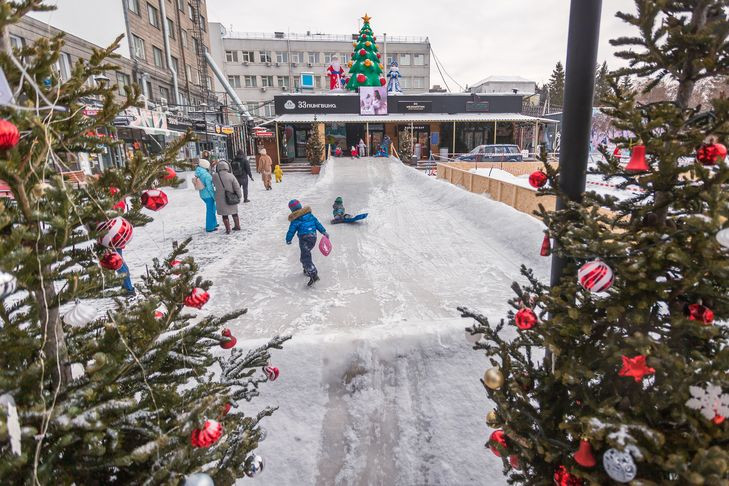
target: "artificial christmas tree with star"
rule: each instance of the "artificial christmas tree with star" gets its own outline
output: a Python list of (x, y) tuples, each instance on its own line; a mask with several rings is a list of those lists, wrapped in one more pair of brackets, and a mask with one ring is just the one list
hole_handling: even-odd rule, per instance
[(371, 17), (366, 14), (362, 18), (364, 23), (359, 33), (357, 40), (353, 42), (354, 50), (351, 59), (348, 64), (349, 70), (348, 79), (346, 87), (351, 91), (355, 91), (361, 86), (384, 86), (387, 82), (383, 74), (383, 66), (380, 53), (378, 51), (376, 44), (376, 39), (370, 26)]
[[(224, 328), (246, 313), (242, 308), (218, 317), (206, 311), (215, 297), (211, 282), (199, 277), (194, 259), (186, 256), (187, 240), (167, 255), (154, 259), (146, 275), (136, 285), (137, 299), (127, 301), (116, 271), (125, 267), (121, 251), (132, 239), (145, 237), (142, 227), (152, 219), (147, 211), (162, 211), (174, 194), (163, 189), (180, 183), (169, 164), (190, 137), (183, 137), (157, 157), (147, 159), (139, 152), (122, 168), (107, 171), (80, 184), (70, 184), (62, 173), (79, 152), (98, 153), (117, 141), (95, 135), (100, 128), (110, 134), (115, 116), (129, 106), (139, 106), (137, 85), (126, 89), (126, 100), (116, 102), (117, 86), (88, 82), (100, 76), (115, 79), (117, 50), (121, 38), (108, 48), (95, 50), (89, 60), (78, 60), (64, 83), (55, 68), (63, 47), (63, 37), (42, 38), (17, 50), (9, 47), (7, 27), (29, 12), (49, 9), (39, 0), (6, 3), (0, 11), (1, 67), (14, 95), (13, 104), (0, 106), (0, 179), (6, 181), (12, 197), (0, 203), (0, 478), (0, 484), (74, 484), (83, 485), (182, 484), (187, 477), (212, 478), (218, 486), (231, 485), (239, 478), (260, 473), (262, 461), (254, 452), (263, 433), (259, 422), (275, 410), (268, 407), (253, 416), (245, 416), (235, 405), (255, 398), (260, 385), (270, 380), (267, 374), (271, 348), (279, 348), (287, 337), (278, 337), (247, 353)], [(83, 107), (93, 98), (103, 107), (95, 117), (85, 117)]]
[[(576, 199), (568, 196), (560, 184), (560, 170), (544, 164), (550, 184), (541, 185), (540, 194), (561, 196), (565, 207), (539, 213), (555, 243), (552, 252), (567, 262), (561, 277), (550, 288), (523, 267), (524, 284), (514, 284), (513, 311), (497, 325), (469, 309), (461, 308), (462, 314), (477, 321), (468, 331), (484, 337), (473, 346), (490, 357), (483, 383), (496, 408), (488, 412), (487, 425), (501, 432), (484, 431), (488, 448), (496, 449), (511, 483), (576, 485), (621, 483), (701, 485), (729, 483), (729, 423), (724, 419), (729, 411), (729, 257), (729, 166), (722, 156), (729, 132), (729, 100), (719, 97), (706, 106), (689, 106), (695, 84), (703, 79), (729, 75), (727, 2), (722, 0), (682, 1), (638, 0), (636, 14), (619, 13), (618, 17), (639, 30), (641, 36), (614, 40), (628, 66), (610, 74), (610, 91), (601, 102), (616, 127), (632, 137), (611, 141), (625, 147), (639, 139), (628, 167), (606, 150), (595, 171), (620, 187), (635, 183), (642, 189), (623, 199), (586, 192)], [(626, 76), (637, 77), (644, 92), (667, 76), (677, 85), (673, 99), (643, 105), (635, 101), (639, 93), (623, 89)], [(504, 327), (513, 325), (517, 337), (506, 339)], [(518, 468), (508, 459), (516, 455)]]

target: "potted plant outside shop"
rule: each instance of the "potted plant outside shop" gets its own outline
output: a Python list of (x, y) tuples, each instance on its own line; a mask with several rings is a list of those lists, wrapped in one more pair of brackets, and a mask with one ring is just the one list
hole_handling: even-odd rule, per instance
[(314, 124), (311, 131), (309, 133), (306, 149), (307, 158), (311, 165), (311, 174), (319, 174), (323, 160), (324, 146), (320, 137), (318, 124)]

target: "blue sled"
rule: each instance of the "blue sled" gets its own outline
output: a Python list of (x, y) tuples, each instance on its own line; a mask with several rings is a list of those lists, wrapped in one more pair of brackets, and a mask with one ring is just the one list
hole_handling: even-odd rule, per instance
[(348, 223), (352, 223), (365, 219), (368, 215), (368, 213), (362, 213), (350, 218), (336, 219), (331, 220), (331, 224)]

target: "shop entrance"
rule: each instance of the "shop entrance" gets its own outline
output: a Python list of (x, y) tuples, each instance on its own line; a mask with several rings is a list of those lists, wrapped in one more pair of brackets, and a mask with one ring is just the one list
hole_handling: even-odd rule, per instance
[(306, 149), (308, 134), (311, 128), (307, 126), (294, 126), (294, 140), (295, 158), (299, 159), (306, 158)]
[(357, 147), (360, 140), (364, 140), (366, 135), (365, 134), (366, 128), (364, 123), (357, 124), (346, 124), (346, 134), (347, 146), (350, 150), (352, 146)]
[(406, 131), (410, 132), (412, 128), (413, 142), (413, 155), (415, 156), (417, 152), (417, 144), (420, 144), (420, 150), (419, 159), (428, 159), (430, 154), (430, 125), (400, 125), (398, 128), (398, 139), (402, 139), (402, 133)]
[(384, 124), (369, 124), (369, 134), (370, 138), (369, 143), (369, 154), (373, 155), (377, 153), (381, 145), (384, 138), (385, 131)]

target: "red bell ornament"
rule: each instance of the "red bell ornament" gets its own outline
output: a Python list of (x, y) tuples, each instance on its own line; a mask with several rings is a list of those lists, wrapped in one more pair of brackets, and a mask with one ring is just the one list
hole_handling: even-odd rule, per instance
[(194, 288), (189, 295), (185, 297), (184, 302), (185, 306), (194, 307), (200, 309), (206, 304), (210, 297), (208, 292), (201, 288)]
[(551, 253), (551, 244), (548, 232), (545, 232), (544, 238), (542, 243), (540, 252), (540, 256), (549, 256)]
[(597, 462), (592, 451), (591, 445), (588, 440), (582, 439), (580, 442), (580, 446), (573, 456), (576, 462), (580, 465), (587, 468), (591, 468), (595, 466)]
[(542, 170), (538, 170), (531, 173), (529, 177), (529, 183), (532, 187), (537, 188), (541, 188), (546, 184), (548, 180), (548, 176)]
[(628, 171), (640, 172), (644, 172), (650, 170), (650, 168), (647, 164), (646, 159), (646, 149), (645, 145), (637, 145), (632, 148), (630, 161), (628, 163), (625, 168)]
[(227, 338), (228, 338), (227, 341), (224, 341), (220, 343), (221, 348), (225, 349), (229, 349), (233, 348), (236, 344), (237, 343), (237, 339), (233, 336), (232, 335), (231, 330), (227, 328), (222, 331), (222, 335)]
[(5, 150), (10, 149), (14, 147), (19, 143), (20, 135), (17, 126), (10, 122), (6, 120), (0, 119), (0, 150)]
[(502, 449), (506, 449), (507, 445), (505, 433), (500, 429), (493, 431), (488, 440), (489, 448), (492, 453), (498, 457), (501, 457), (501, 452), (497, 446), (501, 447)]
[(219, 440), (223, 433), (223, 428), (221, 424), (214, 420), (206, 420), (202, 429), (194, 429), (191, 434), (191, 446), (198, 448), (207, 448), (211, 446)]
[(99, 263), (102, 268), (110, 270), (115, 271), (119, 270), (124, 264), (123, 259), (117, 252), (113, 251), (106, 252), (100, 259)]
[(517, 327), (521, 330), (527, 330), (531, 329), (536, 325), (537, 321), (537, 317), (533, 310), (528, 308), (522, 308), (516, 313), (515, 318), (515, 323)]
[(140, 198), (143, 206), (148, 209), (154, 211), (158, 211), (167, 205), (168, 201), (168, 197), (163, 191), (155, 189), (151, 189), (143, 191)]

